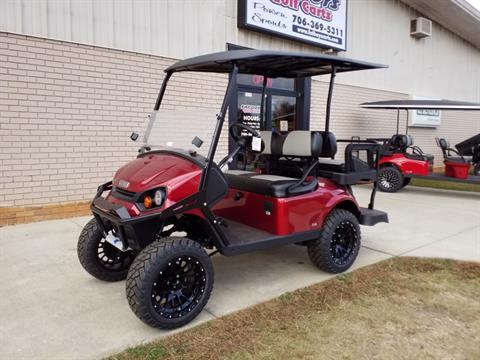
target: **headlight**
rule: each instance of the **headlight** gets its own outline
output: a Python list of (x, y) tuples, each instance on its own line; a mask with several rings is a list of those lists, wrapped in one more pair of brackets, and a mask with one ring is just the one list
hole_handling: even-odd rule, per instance
[(143, 203), (146, 209), (147, 209), (151, 208), (152, 204), (152, 200), (150, 196), (146, 195), (143, 201)]
[(156, 206), (160, 206), (163, 202), (164, 200), (164, 192), (161, 190), (156, 190), (154, 194), (154, 202)]
[(158, 188), (156, 189), (147, 191), (141, 195), (136, 203), (140, 206), (140, 210), (145, 210), (154, 209), (160, 207), (164, 202), (166, 198), (166, 189), (162, 188)]

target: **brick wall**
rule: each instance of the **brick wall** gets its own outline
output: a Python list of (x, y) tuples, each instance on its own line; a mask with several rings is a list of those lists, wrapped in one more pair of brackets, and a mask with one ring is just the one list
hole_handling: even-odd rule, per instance
[[(87, 201), (92, 197), (98, 185), (111, 179), (114, 173), (121, 165), (135, 157), (138, 146), (129, 140), (130, 131), (143, 129), (148, 115), (153, 107), (163, 75), (163, 70), (175, 60), (160, 57), (0, 32), (0, 224), (67, 216), (77, 213), (88, 213)], [(343, 85), (338, 85), (335, 90), (332, 115), (332, 128), (339, 138), (353, 135), (368, 136), (390, 136), (395, 128), (395, 114), (389, 111), (362, 110), (356, 104), (367, 101), (406, 97), (405, 95)], [(164, 103), (169, 107), (185, 107), (218, 109), (225, 89), (226, 75), (181, 74), (169, 89)], [(480, 132), (479, 113), (444, 113), (440, 129), (413, 129), (417, 143), (441, 158), (433, 142), (435, 136), (448, 135), (454, 144), (473, 132)], [(323, 128), (327, 83), (314, 80), (312, 88), (312, 129)], [(227, 136), (221, 139), (218, 159), (227, 149)], [(214, 122), (192, 124), (199, 128), (214, 126)]]
[[(128, 139), (132, 130), (142, 130), (155, 101), (163, 76), (163, 70), (175, 60), (160, 57), (5, 33), (0, 33), (0, 208), (0, 224), (23, 221), (30, 217), (38, 220), (65, 215), (69, 211), (63, 206), (51, 206), (55, 204), (71, 203), (73, 208), (86, 209), (87, 200), (91, 199), (98, 184), (110, 180), (116, 169), (135, 156), (138, 146)], [(225, 76), (210, 76), (208, 81), (200, 75), (181, 75), (173, 78), (165, 103), (170, 106), (189, 104), (203, 106), (210, 100), (210, 107), (220, 102), (225, 86)], [(226, 138), (222, 138), (221, 146), (226, 147)]]

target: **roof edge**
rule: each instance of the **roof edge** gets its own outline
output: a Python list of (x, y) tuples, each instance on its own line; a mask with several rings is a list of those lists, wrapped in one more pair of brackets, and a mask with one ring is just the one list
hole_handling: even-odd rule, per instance
[(447, 0), (443, 1), (433, 0), (401, 0), (402, 2), (418, 11), (428, 18), (457, 35), (475, 47), (480, 49), (480, 11), (465, 0)]

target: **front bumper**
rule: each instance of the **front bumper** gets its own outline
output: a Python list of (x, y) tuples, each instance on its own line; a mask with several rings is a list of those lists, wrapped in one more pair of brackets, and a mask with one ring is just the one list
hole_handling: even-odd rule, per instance
[(122, 242), (124, 249), (131, 248), (135, 250), (140, 250), (155, 240), (156, 236), (161, 230), (163, 226), (162, 212), (158, 212), (142, 215), (132, 217), (125, 206), (113, 203), (108, 201), (102, 197), (103, 193), (112, 189), (112, 181), (99, 186), (96, 194), (91, 204), (90, 208), (97, 222), (103, 231), (107, 233), (109, 229), (113, 229)]

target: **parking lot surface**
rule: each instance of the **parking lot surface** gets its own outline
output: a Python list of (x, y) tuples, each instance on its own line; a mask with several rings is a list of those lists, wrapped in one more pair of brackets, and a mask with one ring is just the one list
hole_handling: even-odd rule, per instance
[[(169, 334), (149, 327), (138, 320), (129, 309), (125, 296), (124, 283), (105, 283), (91, 277), (81, 267), (76, 256), (76, 242), (82, 227), (90, 217), (82, 217), (4, 227), (0, 229), (0, 286), (2, 293), (0, 300), (0, 359), (97, 359), (128, 347)], [(394, 194), (378, 193), (376, 207), (389, 213), (390, 223), (369, 228), (363, 227), (363, 246), (353, 269), (396, 256), (416, 256), (452, 258), (464, 260), (480, 261), (480, 194), (407, 187), (401, 192)], [(326, 280), (332, 276), (318, 270), (310, 263), (304, 247), (293, 245), (235, 257), (225, 257), (218, 255), (214, 257), (215, 281), (213, 294), (205, 309), (191, 326), (278, 296), (286, 292)], [(370, 193), (366, 186), (357, 186), (353, 189), (362, 206), (367, 204)]]

